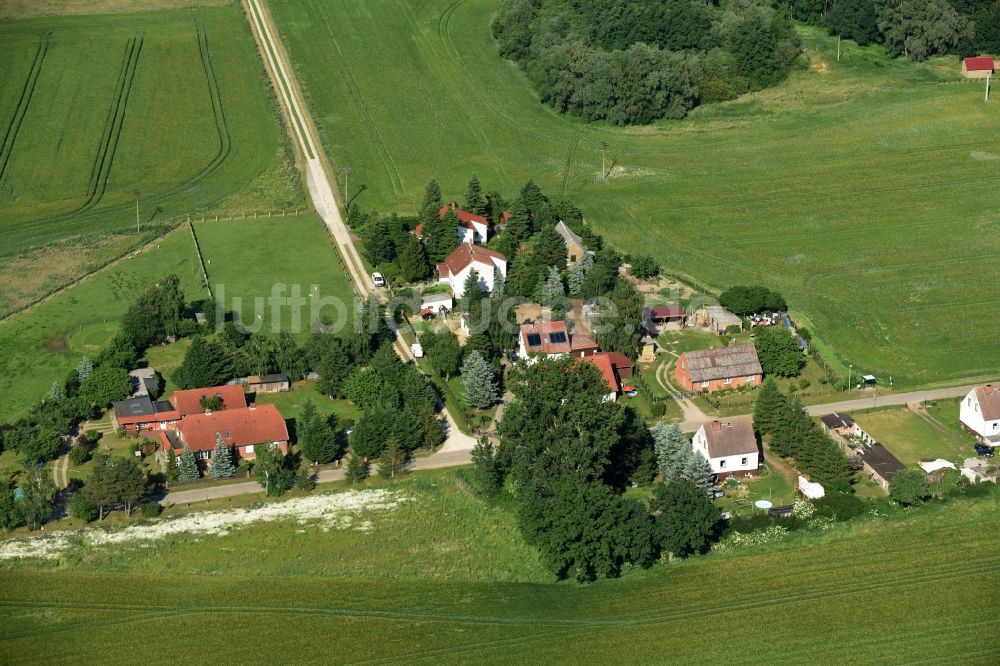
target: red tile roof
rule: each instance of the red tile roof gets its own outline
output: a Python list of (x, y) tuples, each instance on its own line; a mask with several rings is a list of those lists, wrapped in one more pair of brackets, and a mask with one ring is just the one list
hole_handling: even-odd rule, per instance
[(200, 403), (202, 397), (210, 398), (221, 395), (223, 402), (223, 410), (246, 408), (247, 404), (242, 386), (236, 385), (214, 387), (175, 391), (170, 400), (181, 417), (205, 412)]
[(607, 384), (610, 392), (618, 393), (620, 389), (614, 366), (609, 353), (603, 352), (590, 356), (581, 358), (580, 360), (595, 365), (599, 370), (603, 378)]
[(218, 433), (228, 445), (239, 447), (274, 442), (287, 442), (289, 437), (285, 421), (276, 407), (270, 403), (253, 408), (232, 409), (206, 414), (197, 414), (186, 417), (176, 425), (182, 440), (191, 451), (204, 451), (214, 449)]
[[(528, 353), (561, 354), (570, 352), (572, 348), (568, 331), (565, 321), (545, 321), (547, 322), (526, 323), (521, 325), (519, 331), (522, 344)], [(540, 343), (533, 346), (528, 344), (528, 335), (539, 335)], [(561, 342), (551, 342), (552, 334), (561, 334)]]
[(469, 212), (457, 207), (455, 203), (443, 206), (439, 209), (439, 217), (444, 218), (449, 210), (453, 210), (459, 219), (461, 225), (470, 229), (474, 229), (473, 224), (488, 226), (488, 223), (485, 217)]
[(573, 333), (571, 337), (571, 349), (575, 351), (599, 350), (599, 347), (595, 341), (587, 335), (580, 333)]
[(494, 265), (493, 258), (506, 262), (506, 258), (503, 254), (482, 246), (469, 243), (462, 243), (458, 248), (447, 257), (445, 262), (452, 276), (457, 275), (465, 268), (473, 263), (478, 263), (492, 267)]
[(969, 57), (964, 60), (966, 71), (992, 71), (995, 69), (992, 57)]

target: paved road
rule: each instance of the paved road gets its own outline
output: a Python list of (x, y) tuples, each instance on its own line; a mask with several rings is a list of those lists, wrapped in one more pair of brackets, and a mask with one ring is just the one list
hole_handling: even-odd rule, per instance
[[(305, 164), (307, 188), (316, 210), (328, 228), (346, 264), (347, 271), (358, 293), (363, 297), (375, 291), (347, 226), (344, 222), (335, 196), (331, 177), (322, 160), (322, 146), (316, 135), (316, 130), (292, 70), (288, 63), (271, 16), (259, 0), (245, 0), (247, 14), (256, 37), (263, 46), (261, 53), (272, 76), (279, 100), (289, 117), (291, 129)], [(475, 445), (475, 439), (461, 432), (446, 407), (443, 412), (448, 425), (448, 437), (441, 451), (468, 451)], [(400, 335), (396, 337), (396, 352), (406, 361), (414, 361), (408, 346)]]
[(906, 405), (912, 402), (962, 397), (969, 393), (974, 387), (982, 384), (972, 385), (888, 395), (874, 397), (874, 393), (869, 393), (867, 397), (819, 405), (806, 406), (808, 413), (812, 415), (825, 415), (833, 412), (866, 409), (879, 406)]

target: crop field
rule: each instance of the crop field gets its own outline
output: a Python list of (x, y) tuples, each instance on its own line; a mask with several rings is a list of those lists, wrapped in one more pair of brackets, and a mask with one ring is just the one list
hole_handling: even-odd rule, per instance
[(141, 222), (168, 220), (207, 210), (280, 209), (302, 204), (302, 195), (276, 108), (253, 41), (238, 4), (228, 6), (141, 13), (46, 17), (0, 20), (0, 176), (0, 255), (12, 254), (62, 239), (136, 228), (135, 193), (139, 192)]
[[(998, 564), (993, 535), (999, 526), (996, 498), (938, 506), (885, 521), (867, 519), (804, 536), (812, 547), (793, 541), (742, 553), (720, 554), (628, 573), (623, 579), (586, 585), (552, 583), (517, 536), (508, 513), (471, 498), (453, 472), (440, 472), (398, 482), (392, 489), (406, 500), (390, 511), (370, 513), (365, 524), (323, 530), (321, 520), (267, 522), (231, 530), (228, 535), (168, 536), (154, 540), (88, 548), (78, 544), (56, 562), (6, 561), (0, 565), (0, 655), (6, 664), (68, 661), (123, 663), (164, 661), (164, 631), (170, 635), (169, 660), (177, 664), (201, 663), (208, 645), (225, 645), (252, 663), (283, 663), (293, 653), (297, 663), (590, 663), (596, 660), (635, 663), (701, 663), (708, 652), (723, 663), (996, 663), (1000, 650), (991, 624), (998, 608), (996, 595), (986, 593)], [(746, 627), (746, 640), (718, 642), (718, 635), (735, 627)], [(119, 647), (127, 635), (128, 651)]]
[[(879, 47), (861, 48), (847, 42), (840, 63), (836, 59), (836, 41), (812, 29), (800, 28), (810, 63), (779, 87), (725, 104), (699, 109), (687, 120), (626, 129), (580, 123), (540, 104), (522, 72), (497, 56), (487, 28), (496, 0), (345, 0), (270, 3), (302, 81), (331, 159), (352, 166), (352, 188), (367, 187), (357, 200), (364, 208), (415, 210), (427, 180), (437, 177), (447, 197), (461, 198), (469, 175), (475, 171), (486, 188), (499, 187), (510, 197), (530, 177), (554, 196), (567, 195), (583, 206), (589, 222), (623, 252), (655, 254), (668, 270), (720, 287), (759, 281), (781, 290), (846, 362), (907, 388), (999, 373), (1000, 363), (991, 329), (981, 323), (1000, 317), (1000, 291), (984, 288), (1000, 279), (997, 197), (990, 175), (1000, 157), (1000, 116), (982, 102), (982, 82), (961, 81), (956, 58), (919, 65), (887, 59)], [(608, 183), (600, 182), (602, 140), (614, 165)]]
[(188, 299), (195, 300), (207, 297), (190, 233), (181, 227), (139, 255), (129, 257), (30, 309), (0, 323), (0, 421), (5, 421), (15, 417), (46, 394), (54, 381), (64, 379), (69, 370), (77, 365), (84, 354), (95, 355), (118, 329), (120, 317), (143, 289), (168, 274), (175, 273), (179, 276)]
[[(347, 332), (354, 313), (354, 293), (321, 221), (314, 213), (297, 217), (224, 221), (194, 225), (216, 298), (223, 302), (227, 311), (240, 310), (242, 323), (248, 329), (272, 335), (285, 330), (302, 340), (310, 333), (310, 313), (315, 312), (317, 317), (324, 317), (335, 327), (339, 321)], [(300, 299), (301, 308), (290, 301), (285, 299)], [(272, 295), (282, 300), (271, 306)]]

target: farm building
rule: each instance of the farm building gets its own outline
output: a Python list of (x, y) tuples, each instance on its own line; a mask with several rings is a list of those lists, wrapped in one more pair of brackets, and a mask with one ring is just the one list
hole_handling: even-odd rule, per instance
[(719, 305), (714, 305), (705, 307), (709, 317), (708, 326), (710, 329), (721, 335), (730, 327), (738, 327), (742, 332), (743, 328), (743, 319)]
[(963, 400), (960, 407), (960, 420), (964, 428), (978, 440), (983, 443), (992, 446), (1000, 445), (1000, 387), (988, 385), (972, 389)]
[(986, 78), (994, 73), (996, 69), (996, 63), (992, 57), (985, 56), (979, 57), (968, 57), (962, 60), (962, 73), (965, 78)]
[(881, 486), (884, 491), (888, 492), (890, 483), (898, 471), (904, 469), (904, 465), (882, 445), (878, 443), (873, 443), (867, 447), (861, 456), (864, 469), (871, 479)]
[(274, 405), (266, 404), (258, 407), (248, 407), (191, 415), (181, 419), (172, 429), (158, 431), (161, 447), (171, 447), (176, 455), (181, 455), (185, 447), (192, 451), (198, 460), (209, 460), (219, 439), (235, 449), (241, 458), (251, 459), (255, 458), (254, 447), (263, 444), (278, 444), (283, 453), (287, 453), (289, 436), (284, 418)]
[(749, 417), (735, 417), (730, 419), (712, 421), (701, 426), (692, 439), (693, 450), (707, 458), (718, 481), (735, 476), (745, 476), (754, 474), (759, 466), (759, 448)]
[[(655, 306), (646, 308), (645, 313), (645, 319), (648, 324), (669, 324), (676, 323), (683, 327), (685, 316), (685, 310), (678, 305), (669, 305), (665, 306)], [(647, 324), (647, 330), (653, 327)]]
[(247, 404), (243, 388), (236, 385), (186, 390), (178, 390), (167, 400), (153, 401), (146, 395), (114, 403), (112, 407), (111, 418), (114, 427), (122, 429), (129, 435), (137, 435), (140, 431), (153, 430), (163, 430), (185, 417), (206, 411), (201, 404), (202, 399), (221, 399), (222, 409), (246, 408)]
[(256, 375), (252, 375), (247, 378), (247, 389), (252, 392), (259, 393), (268, 393), (285, 392), (290, 390), (290, 381), (289, 377), (283, 374), (269, 374), (264, 376)]
[(481, 287), (487, 291), (492, 291), (497, 270), (506, 278), (507, 263), (506, 258), (503, 254), (487, 248), (469, 243), (463, 243), (448, 256), (445, 261), (437, 266), (439, 282), (450, 284), (452, 292), (456, 298), (462, 298), (464, 291), (464, 284), (471, 271), (475, 271), (478, 276)]
[(148, 396), (157, 394), (159, 390), (159, 382), (156, 376), (156, 371), (152, 368), (147, 367), (133, 370), (129, 372), (133, 390), (131, 396), (132, 397)]
[(860, 436), (861, 429), (850, 414), (843, 414), (835, 412), (821, 417), (820, 421), (824, 430), (828, 432), (834, 432), (843, 437)]
[(675, 377), (683, 389), (688, 391), (737, 389), (745, 385), (759, 385), (762, 379), (762, 369), (755, 347), (751, 344), (742, 344), (728, 347), (686, 352), (682, 353), (675, 365)]
[(574, 265), (587, 251), (582, 239), (567, 226), (563, 221), (559, 221), (555, 226), (555, 230), (563, 239), (565, 243), (567, 251), (567, 265)]

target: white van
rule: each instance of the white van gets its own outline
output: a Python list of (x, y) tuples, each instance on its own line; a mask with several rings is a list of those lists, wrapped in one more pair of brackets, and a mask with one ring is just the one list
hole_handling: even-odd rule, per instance
[(377, 272), (373, 272), (371, 275), (372, 282), (375, 287), (380, 288), (385, 286), (385, 282), (384, 278), (381, 273)]

